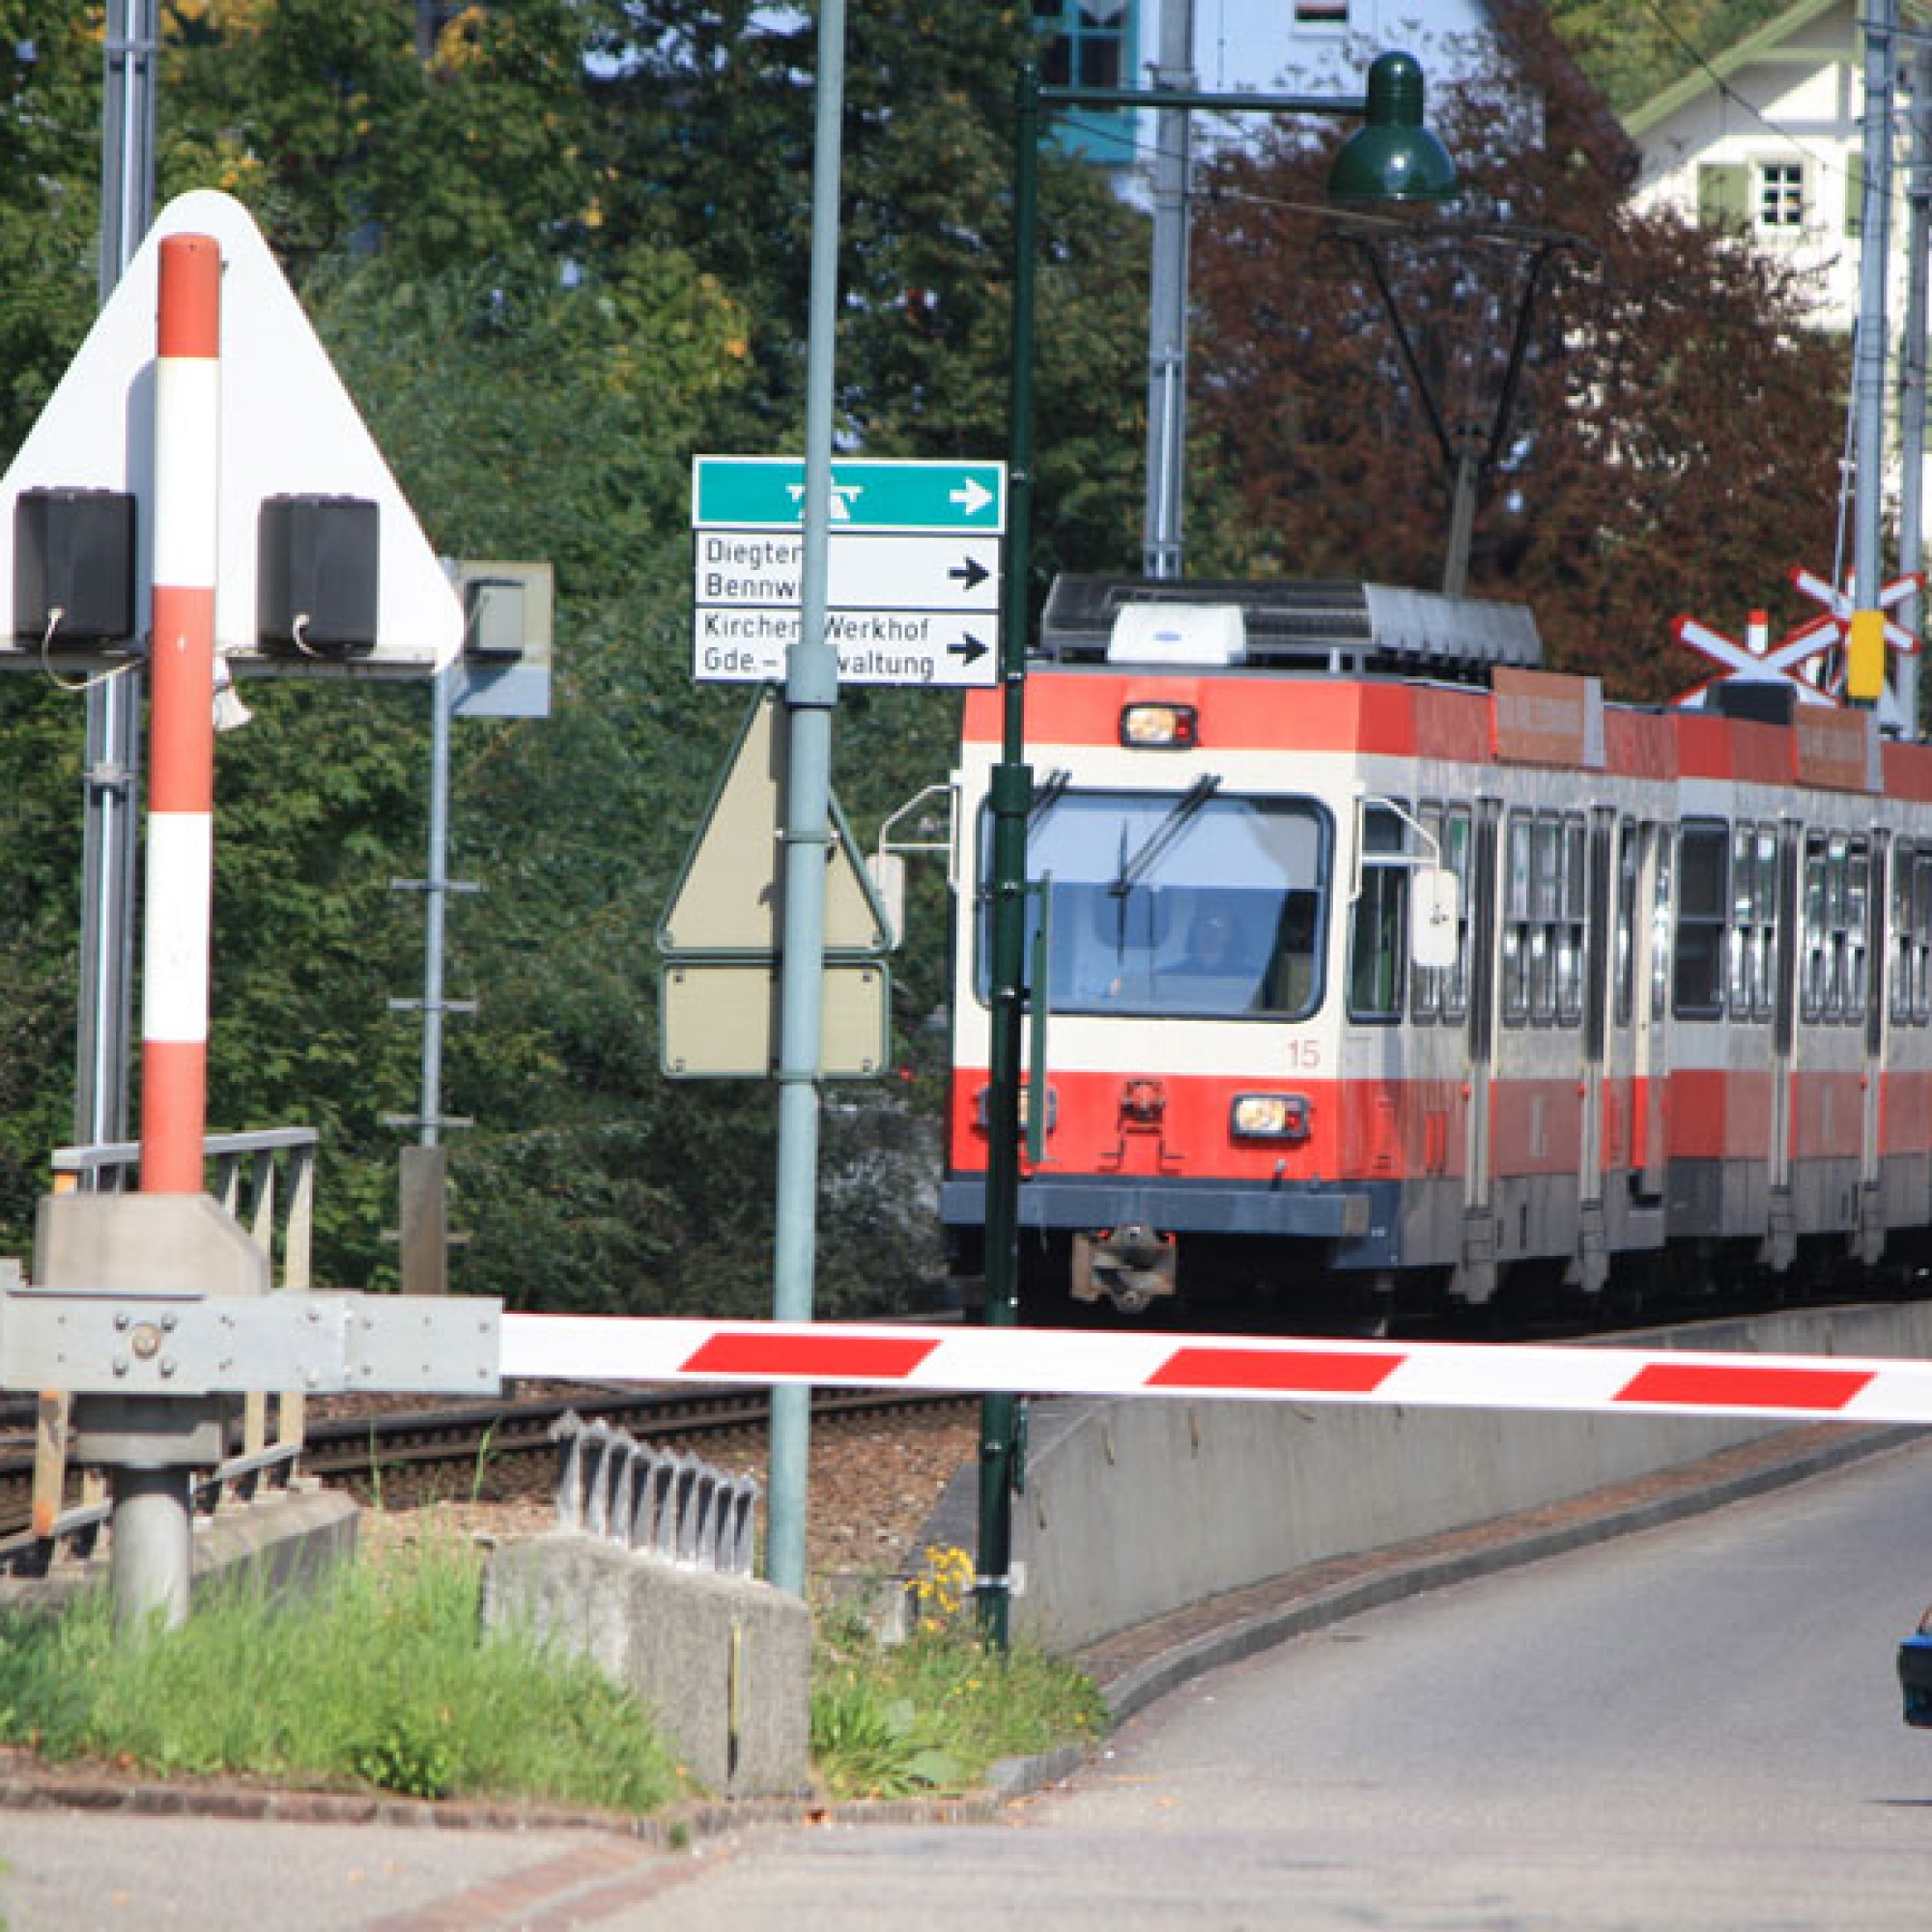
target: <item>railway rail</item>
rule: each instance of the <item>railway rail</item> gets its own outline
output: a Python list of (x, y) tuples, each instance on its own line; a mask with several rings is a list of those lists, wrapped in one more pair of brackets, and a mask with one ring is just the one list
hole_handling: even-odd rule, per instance
[[(451, 1498), (493, 1501), (549, 1493), (554, 1476), (553, 1424), (567, 1412), (611, 1422), (652, 1441), (685, 1447), (753, 1435), (761, 1438), (769, 1417), (767, 1392), (741, 1388), (649, 1390), (582, 1384), (430, 1409), (360, 1399), (312, 1403), (300, 1461), (304, 1472), (391, 1508)], [(30, 1526), (33, 1399), (0, 1401), (0, 1540), (19, 1535)], [(973, 1407), (974, 1398), (902, 1390), (814, 1389), (813, 1423), (830, 1428), (875, 1422), (886, 1415)]]

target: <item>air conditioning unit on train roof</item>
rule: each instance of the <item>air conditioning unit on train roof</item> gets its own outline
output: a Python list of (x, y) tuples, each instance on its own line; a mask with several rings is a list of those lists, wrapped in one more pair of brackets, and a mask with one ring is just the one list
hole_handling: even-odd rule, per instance
[(1245, 615), (1236, 604), (1190, 604), (1176, 602), (1124, 603), (1115, 613), (1107, 649), (1109, 663), (1206, 667), (1241, 665), (1247, 658)]

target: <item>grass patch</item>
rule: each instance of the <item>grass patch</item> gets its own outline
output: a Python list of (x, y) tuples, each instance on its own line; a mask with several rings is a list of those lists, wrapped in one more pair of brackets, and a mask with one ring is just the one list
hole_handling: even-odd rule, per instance
[(981, 1642), (961, 1586), (961, 1568), (970, 1578), (971, 1562), (951, 1551), (928, 1551), (928, 1570), (916, 1588), (920, 1610), (916, 1633), (903, 1644), (884, 1648), (858, 1620), (821, 1615), (814, 1666), (811, 1710), (811, 1746), (817, 1780), (833, 1798), (881, 1798), (966, 1792), (982, 1786), (995, 1762), (1097, 1737), (1106, 1724), (1104, 1703), (1092, 1680), (1036, 1648), (1020, 1645), (1000, 1653)]
[[(245, 1582), (202, 1583), (187, 1626), (132, 1642), (116, 1630), (105, 1592), (86, 1596), (56, 1618), (0, 1619), (0, 1742), (32, 1748), (50, 1761), (89, 1760), (148, 1776), (228, 1776), (316, 1789), (378, 1789), (418, 1798), (520, 1798), (646, 1814), (691, 1789), (640, 1705), (590, 1664), (520, 1637), (480, 1633), (481, 1554), (447, 1535), (344, 1565), (309, 1598), (271, 1597)], [(883, 1647), (855, 1616), (820, 1615), (811, 1691), (811, 1743), (816, 1787), (831, 1799), (947, 1794), (980, 1789), (995, 1761), (1098, 1736), (1106, 1714), (1093, 1682), (1036, 1649), (990, 1652), (980, 1641), (965, 1596), (973, 1566), (960, 1552), (932, 1552), (917, 1590), (920, 1627), (908, 1643)]]
[(272, 1599), (249, 1585), (203, 1586), (185, 1628), (130, 1643), (117, 1635), (104, 1593), (88, 1596), (56, 1619), (0, 1623), (0, 1738), (56, 1760), (99, 1759), (153, 1775), (236, 1775), (324, 1788), (376, 1787), (415, 1797), (511, 1796), (648, 1813), (684, 1792), (679, 1773), (640, 1706), (587, 1664), (513, 1638), (479, 1634), (480, 1555), (468, 1546), (430, 1546), (390, 1559), (345, 1566), (311, 1599)]

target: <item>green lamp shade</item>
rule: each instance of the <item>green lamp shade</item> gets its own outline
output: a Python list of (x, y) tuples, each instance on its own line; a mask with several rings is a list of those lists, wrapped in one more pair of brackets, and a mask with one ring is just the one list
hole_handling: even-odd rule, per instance
[(1423, 126), (1423, 73), (1414, 57), (1398, 51), (1378, 57), (1368, 73), (1365, 124), (1349, 138), (1336, 157), (1326, 186), (1331, 199), (1353, 202), (1443, 200), (1455, 197), (1460, 187), (1455, 165), (1439, 140)]

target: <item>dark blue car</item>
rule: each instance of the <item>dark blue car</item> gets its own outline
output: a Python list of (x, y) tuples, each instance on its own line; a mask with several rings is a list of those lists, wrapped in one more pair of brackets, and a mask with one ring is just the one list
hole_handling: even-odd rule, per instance
[(1932, 1729), (1932, 1608), (1928, 1608), (1915, 1634), (1902, 1642), (1898, 1650), (1897, 1667), (1903, 1693), (1903, 1718), (1907, 1725)]

